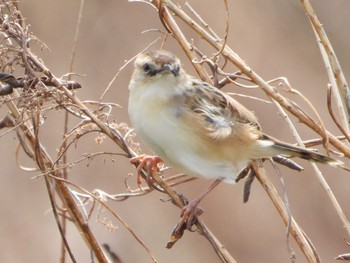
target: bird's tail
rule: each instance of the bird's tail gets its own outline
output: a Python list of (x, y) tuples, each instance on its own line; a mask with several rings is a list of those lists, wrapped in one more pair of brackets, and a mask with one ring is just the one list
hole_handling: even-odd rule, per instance
[(272, 137), (265, 135), (264, 134), (260, 141), (264, 144), (265, 143), (266, 145), (269, 141), (270, 142), (270, 146), (268, 147), (271, 155), (280, 155), (288, 157), (298, 157), (307, 160), (315, 162), (327, 164), (332, 166), (336, 166), (341, 165), (344, 163), (340, 161), (322, 154), (317, 153), (313, 151), (303, 148), (286, 143), (280, 141)]

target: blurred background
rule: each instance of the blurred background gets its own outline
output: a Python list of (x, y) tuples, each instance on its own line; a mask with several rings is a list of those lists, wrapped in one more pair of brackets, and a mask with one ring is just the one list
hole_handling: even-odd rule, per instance
[[(229, 2), (230, 22), (228, 45), (244, 59), (250, 67), (266, 80), (282, 76), (287, 77), (293, 88), (298, 89), (314, 104), (329, 130), (339, 134), (330, 119), (326, 105), (327, 74), (311, 26), (299, 1), (266, 1), (242, 0)], [(149, 5), (124, 1), (100, 0), (85, 2), (74, 65), (74, 72), (82, 75), (74, 78), (82, 84), (83, 88), (77, 91), (77, 96), (83, 100), (97, 100), (122, 65), (140, 51), (161, 34), (157, 32), (141, 33), (150, 29), (164, 30), (156, 12)], [(0, 202), (2, 214), (0, 218), (0, 258), (2, 262), (59, 262), (61, 239), (52, 213), (43, 179), (32, 179), (37, 173), (22, 172), (16, 164), (15, 153), (18, 140), (13, 132), (1, 137), (0, 166)], [(205, 209), (202, 219), (238, 262), (290, 262), (286, 242), (286, 228), (262, 187), (256, 181), (253, 185), (250, 201), (246, 204), (242, 204), (243, 188), (242, 182), (235, 186), (222, 184), (203, 201), (201, 206)], [(183, 238), (170, 250), (165, 248), (171, 232), (179, 218), (180, 210), (171, 204), (160, 201), (167, 196), (154, 192), (148, 195), (116, 203), (108, 202), (147, 245), (160, 262), (220, 262), (206, 240), (196, 233), (186, 232)], [(324, 191), (319, 184), (306, 161), (298, 161), (306, 170), (300, 173), (281, 168), (293, 216), (315, 245), (324, 262), (333, 262), (336, 255), (350, 251), (344, 240), (349, 238)], [(34, 50), (57, 77), (68, 72), (80, 1), (60, 0), (19, 0), (20, 8), (34, 34), (48, 46), (50, 50)], [(97, 188), (112, 194), (125, 192), (124, 178), (135, 170), (124, 157), (101, 157), (71, 168), (69, 179), (90, 191)], [(314, 8), (332, 43), (345, 75), (349, 80), (350, 64), (350, 35), (348, 30), (350, 1), (345, 0), (313, 1)], [(90, 222), (99, 242), (108, 244), (123, 262), (151, 262), (146, 253), (122, 225), (105, 212), (99, 217), (112, 219), (117, 231), (110, 231), (94, 216)], [(294, 142), (289, 129), (273, 105), (259, 102), (246, 98), (237, 98), (250, 109), (255, 111), (265, 132), (284, 141)], [(133, 67), (131, 63), (121, 73), (103, 101), (118, 103), (121, 107), (113, 113), (116, 121), (129, 123), (127, 114), (128, 84)], [(225, 31), (225, 10), (223, 1), (211, 0), (189, 0), (192, 6), (221, 37)], [(51, 155), (55, 157), (62, 138), (64, 111), (47, 113), (41, 132), (42, 141)], [(350, 188), (349, 175), (339, 170), (322, 166), (326, 178), (346, 215), (350, 216), (349, 198)], [(69, 152), (69, 161), (80, 158), (82, 153), (101, 151), (119, 151), (107, 138), (101, 145), (96, 145), (94, 136), (88, 136), (81, 139), (75, 148)], [(73, 225), (68, 226), (68, 241), (79, 262), (89, 262), (90, 253)], [(189, 198), (194, 198), (212, 182), (200, 179), (175, 188)], [(192, 66), (175, 40), (169, 38), (164, 48), (172, 51), (181, 59), (187, 72), (195, 74)], [(187, 37), (210, 56), (213, 51), (180, 22)], [(266, 98), (261, 89), (247, 90), (231, 85), (224, 90)], [(316, 134), (296, 122), (297, 128), (305, 139), (315, 138)], [(279, 179), (274, 170), (267, 164), (267, 170), (271, 179), (281, 189)], [(297, 262), (306, 262), (297, 245), (292, 241), (297, 257)], [(298, 102), (310, 113), (312, 112), (296, 95), (283, 94)], [(35, 165), (22, 154), (20, 158), (22, 164), (30, 167)], [(141, 144), (144, 153), (152, 153), (147, 147)], [(160, 48), (160, 41), (151, 48)], [(174, 1), (180, 3), (187, 12), (183, 1)], [(4, 106), (0, 112), (5, 115)]]

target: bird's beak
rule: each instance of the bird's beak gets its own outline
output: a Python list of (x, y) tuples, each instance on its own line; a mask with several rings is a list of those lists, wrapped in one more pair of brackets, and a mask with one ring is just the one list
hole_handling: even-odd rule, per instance
[(175, 77), (178, 76), (180, 68), (176, 65), (164, 64), (160, 70), (160, 72), (166, 71), (173, 74)]

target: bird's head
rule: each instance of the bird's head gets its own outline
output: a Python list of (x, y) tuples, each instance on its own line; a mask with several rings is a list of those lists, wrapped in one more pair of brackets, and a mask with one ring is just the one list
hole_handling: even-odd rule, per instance
[(169, 52), (164, 50), (154, 50), (144, 53), (140, 54), (135, 61), (135, 71), (134, 75), (136, 75), (140, 78), (156, 78), (163, 77), (171, 75), (176, 78), (179, 75), (181, 66), (179, 60), (176, 56)]

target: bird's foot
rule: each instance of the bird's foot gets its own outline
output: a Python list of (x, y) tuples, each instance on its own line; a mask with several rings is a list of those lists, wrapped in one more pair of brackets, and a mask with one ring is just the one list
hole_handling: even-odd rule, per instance
[(195, 199), (191, 201), (189, 203), (187, 199), (183, 201), (187, 204), (182, 208), (181, 214), (181, 218), (174, 230), (173, 233), (177, 231), (178, 228), (181, 232), (182, 231), (186, 230), (193, 231), (192, 227), (196, 222), (198, 217), (203, 214), (204, 210), (198, 206), (201, 200)]
[(195, 199), (191, 201), (187, 204), (187, 205), (182, 208), (181, 217), (181, 218), (180, 222), (184, 222), (182, 223), (185, 224), (187, 230), (193, 231), (192, 230), (192, 225), (196, 223), (197, 217), (203, 214), (204, 210), (198, 206), (201, 200)]
[[(198, 207), (200, 200), (196, 199), (194, 199), (182, 208), (181, 217), (180, 221), (177, 224), (173, 230), (171, 234), (171, 240), (167, 243), (167, 248), (171, 248), (183, 235), (185, 230), (193, 231), (192, 226), (197, 223), (197, 220), (200, 215), (203, 214), (204, 210), (202, 208)], [(187, 200), (183, 200), (184, 202), (188, 202)]]
[(140, 155), (141, 156), (134, 157), (130, 159), (130, 163), (137, 165), (137, 183), (139, 188), (141, 189), (141, 184), (142, 172), (144, 169), (146, 177), (145, 179), (150, 188), (154, 181), (152, 177), (152, 173), (156, 172), (160, 172), (159, 171), (158, 163), (164, 162), (158, 156)]

